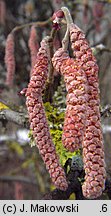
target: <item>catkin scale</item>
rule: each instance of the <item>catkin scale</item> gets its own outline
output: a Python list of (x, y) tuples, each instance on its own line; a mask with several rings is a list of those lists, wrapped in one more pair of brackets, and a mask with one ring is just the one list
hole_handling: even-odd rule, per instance
[[(83, 159), (85, 171), (85, 181), (82, 187), (83, 193), (85, 197), (90, 198), (95, 198), (99, 197), (104, 189), (105, 185), (106, 172), (105, 171), (104, 153), (103, 138), (100, 120), (100, 113), (99, 109), (100, 101), (99, 95), (98, 74), (98, 66), (87, 41), (83, 32), (74, 24), (73, 23), (70, 27), (70, 36), (73, 53), (76, 59), (80, 61), (80, 64), (83, 69), (84, 70), (87, 77), (88, 85), (88, 99), (87, 114), (87, 118), (86, 129), (84, 139), (82, 143), (83, 149)], [(95, 175), (92, 174), (95, 172)]]
[(43, 91), (48, 74), (48, 63), (47, 44), (47, 38), (43, 40), (42, 39), (41, 46), (37, 55), (36, 63), (34, 67), (33, 72), (31, 76), (30, 82), (27, 89), (26, 96), (26, 104), (28, 111), (29, 115), (30, 127), (31, 128), (38, 148), (44, 162), (48, 170), (53, 183), (56, 187), (62, 190), (66, 190), (68, 186), (63, 168), (60, 165), (58, 156), (56, 153), (55, 147), (52, 141), (47, 120), (46, 118), (45, 111), (43, 106), (42, 97), (42, 91)]
[(77, 61), (69, 57), (67, 53), (61, 48), (60, 49), (56, 51), (52, 60), (53, 62), (54, 68), (58, 71), (64, 76), (64, 81), (65, 79), (67, 93), (66, 104), (66, 108), (64, 124), (63, 129), (62, 141), (64, 146), (70, 151), (73, 152), (78, 149), (79, 149), (83, 140), (83, 136), (85, 132), (86, 118), (86, 113), (87, 93), (87, 81), (86, 76), (84, 72), (79, 65), (80, 65), (79, 61)]

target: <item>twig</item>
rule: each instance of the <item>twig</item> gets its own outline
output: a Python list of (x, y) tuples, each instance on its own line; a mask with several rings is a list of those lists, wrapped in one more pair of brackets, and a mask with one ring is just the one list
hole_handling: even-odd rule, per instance
[[(72, 159), (68, 159), (66, 162), (65, 166), (65, 170), (67, 170), (67, 166), (70, 166), (70, 170), (67, 175), (67, 181), (69, 182), (68, 187), (69, 188), (65, 191), (64, 192), (57, 189), (53, 190), (53, 191), (48, 193), (44, 195), (43, 199), (47, 200), (51, 199), (49, 200), (65, 200), (69, 199), (70, 195), (75, 192), (76, 200), (86, 200), (82, 193), (82, 184), (80, 180), (82, 180), (83, 179), (85, 174), (84, 171), (83, 166), (82, 157), (78, 155), (75, 155)], [(111, 179), (109, 178), (107, 178), (105, 184), (105, 188), (104, 193), (106, 193), (110, 199), (111, 197)], [(101, 197), (96, 198), (98, 199), (102, 199), (102, 195)]]
[(79, 156), (74, 156), (73, 160), (69, 159), (66, 162), (65, 166), (65, 170), (67, 170), (67, 166), (70, 166), (71, 167), (70, 170), (67, 175), (67, 181), (69, 182), (68, 187), (69, 188), (65, 191), (63, 191), (56, 189), (51, 192), (47, 193), (48, 194), (44, 195), (43, 199), (46, 200), (55, 200), (53, 199), (58, 200), (56, 199), (61, 200), (65, 200), (69, 199), (70, 195), (75, 192), (76, 200), (82, 200), (86, 198), (83, 197), (81, 183), (79, 180), (83, 174), (84, 173), (83, 169), (83, 165), (81, 165), (81, 157)]
[(67, 50), (69, 42), (69, 28), (70, 26), (73, 22), (71, 15), (68, 9), (69, 8), (63, 7), (61, 9), (64, 13), (64, 15), (66, 19), (67, 25), (67, 29), (64, 37), (62, 41), (62, 46), (64, 50)]
[[(76, 200), (87, 200), (85, 199), (87, 198), (83, 197), (82, 192), (81, 185), (79, 181), (78, 180), (79, 176), (77, 170), (72, 176), (74, 177), (72, 181), (69, 185), (67, 191), (64, 192), (57, 189), (53, 190), (53, 191), (48, 193), (44, 195), (42, 199), (45, 200), (68, 200), (71, 194), (74, 193), (75, 193), (76, 197)], [(107, 194), (110, 200), (111, 198), (111, 180), (106, 179), (105, 188), (104, 193), (108, 193)], [(102, 199), (102, 195), (100, 198), (98, 197), (97, 199)]]
[(37, 186), (37, 182), (26, 177), (22, 176), (0, 176), (0, 181), (6, 182), (9, 181), (15, 181), (19, 182), (17, 181), (29, 184), (32, 184)]
[(48, 79), (44, 93), (45, 102), (46, 101), (52, 102), (52, 98), (53, 92), (52, 93), (53, 88), (54, 74), (53, 76), (54, 72), (54, 69), (52, 64), (53, 50), (53, 40), (55, 36), (57, 30), (54, 28), (53, 28), (49, 37), (48, 44), (49, 48), (48, 46), (49, 50), (49, 72)]
[(49, 73), (49, 84), (52, 84), (53, 82), (53, 77), (54, 69), (52, 64), (53, 50), (53, 40), (55, 36), (57, 30), (54, 28), (53, 28), (50, 35), (49, 40), (49, 59), (50, 63), (49, 66), (50, 64)]
[(106, 117), (110, 114), (111, 116), (111, 105), (106, 105), (105, 107), (101, 109), (100, 114), (101, 112), (101, 117)]
[(48, 25), (51, 21), (53, 19), (49, 18), (48, 20), (42, 21), (32, 22), (20, 25), (21, 26), (17, 26), (13, 28), (12, 33), (14, 33), (19, 30), (24, 29), (22, 28), (28, 27), (33, 25), (37, 27), (42, 27)]
[(98, 54), (104, 52), (109, 52), (110, 54), (111, 50), (110, 48), (108, 48), (102, 44), (99, 44), (94, 47), (92, 47), (92, 49), (93, 53), (97, 55)]
[[(21, 113), (8, 109), (3, 109), (1, 110), (0, 111), (0, 121), (4, 121), (4, 120), (12, 122), (25, 128), (29, 129), (29, 125), (28, 116), (23, 113)], [(100, 114), (101, 112), (101, 117), (107, 117), (110, 113), (111, 115), (111, 105), (106, 105), (105, 107), (101, 109)], [(47, 92), (46, 93), (47, 95)]]
[(23, 127), (28, 128), (29, 128), (28, 116), (27, 115), (26, 117), (24, 113), (20, 113), (15, 111), (13, 111), (9, 109), (4, 109), (0, 110), (0, 120), (3, 121), (1, 120), (6, 120), (14, 123)]
[(110, 200), (111, 200), (111, 178), (107, 178), (105, 184), (105, 191), (107, 194)]

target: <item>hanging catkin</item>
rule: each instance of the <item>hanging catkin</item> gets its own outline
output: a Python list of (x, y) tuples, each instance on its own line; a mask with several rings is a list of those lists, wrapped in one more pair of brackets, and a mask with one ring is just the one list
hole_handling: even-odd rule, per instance
[(26, 96), (26, 103), (29, 115), (30, 124), (37, 146), (45, 164), (50, 174), (50, 176), (54, 185), (58, 188), (62, 190), (66, 190), (68, 186), (66, 180), (65, 174), (64, 171), (59, 162), (59, 159), (56, 153), (55, 147), (52, 141), (49, 130), (48, 123), (46, 118), (42, 100), (42, 92), (44, 88), (48, 73), (48, 65), (47, 42), (48, 38), (46, 38), (41, 42), (41, 46), (37, 55), (36, 63), (34, 67), (30, 82), (27, 89)]
[(6, 4), (5, 0), (0, 0), (0, 24), (5, 25), (6, 17), (6, 13), (7, 15), (6, 10)]
[(80, 66), (80, 62), (75, 60), (74, 59), (69, 57), (67, 53), (61, 48), (59, 50), (55, 52), (53, 59), (53, 64), (56, 70), (60, 72), (64, 77), (64, 78), (66, 85), (66, 90), (68, 91), (66, 101), (66, 106), (67, 104), (65, 115), (64, 125), (63, 130), (62, 141), (64, 145), (68, 150), (72, 152), (80, 148), (83, 138), (85, 132), (86, 118), (86, 114), (87, 94), (87, 81), (86, 76), (84, 72), (84, 70), (82, 70)]
[(95, 57), (94, 57), (87, 41), (83, 32), (74, 24), (72, 24), (70, 28), (70, 38), (71, 40), (73, 53), (76, 59), (80, 61), (80, 66), (85, 72), (87, 77), (88, 83), (88, 100), (87, 115), (87, 119), (86, 130), (83, 143), (82, 142), (83, 148), (83, 157), (85, 172), (85, 181), (82, 187), (84, 196), (88, 198), (95, 198), (99, 197), (104, 189), (105, 185), (105, 175), (106, 177), (105, 166), (104, 153), (103, 138), (100, 120), (100, 114), (99, 107), (100, 103), (99, 94), (98, 73), (98, 68)]
[[(31, 73), (32, 73), (34, 65), (35, 65), (36, 61), (37, 53), (39, 49), (39, 44), (37, 40), (37, 36), (35, 26), (32, 26), (30, 31), (30, 35), (29, 39), (28, 44), (30, 50), (31, 60)], [(30, 75), (31, 77), (31, 74)]]
[(6, 84), (10, 87), (14, 86), (13, 85), (14, 76), (15, 72), (15, 64), (14, 49), (14, 37), (13, 33), (10, 33), (7, 38), (6, 42), (5, 53), (5, 62), (7, 71), (6, 78)]

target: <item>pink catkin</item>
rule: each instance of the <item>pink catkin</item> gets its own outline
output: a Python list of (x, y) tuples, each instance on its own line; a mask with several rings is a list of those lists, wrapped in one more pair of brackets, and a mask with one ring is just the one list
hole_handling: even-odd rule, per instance
[(103, 138), (101, 125), (100, 120), (100, 114), (99, 107), (100, 103), (99, 94), (98, 73), (98, 68), (95, 57), (94, 57), (87, 41), (83, 32), (74, 24), (72, 24), (70, 30), (70, 35), (72, 46), (73, 53), (76, 58), (80, 61), (82, 67), (86, 74), (88, 82), (88, 100), (87, 115), (87, 119), (86, 130), (83, 143), (82, 142), (83, 148), (83, 157), (85, 172), (85, 181), (82, 187), (84, 196), (88, 198), (95, 198), (99, 197), (104, 189), (105, 185), (106, 172), (105, 171), (105, 164), (104, 153)]
[(97, 32), (100, 32), (101, 30), (101, 26), (100, 25), (101, 19), (104, 14), (104, 3), (100, 2), (94, 2), (93, 4), (93, 8), (92, 12), (93, 12), (94, 21)]
[(14, 49), (14, 35), (11, 33), (10, 33), (7, 38), (6, 42), (5, 55), (5, 62), (7, 70), (6, 80), (6, 84), (10, 87), (14, 86), (13, 85), (15, 70), (15, 64)]
[(88, 0), (83, 0), (83, 21), (86, 25), (88, 22)]
[(5, 25), (6, 15), (6, 4), (4, 0), (0, 0), (0, 24)]
[(62, 141), (64, 145), (68, 150), (72, 152), (80, 148), (83, 137), (85, 132), (86, 118), (86, 114), (87, 94), (87, 81), (86, 76), (84, 72), (85, 71), (81, 69), (79, 65), (79, 61), (77, 61), (69, 57), (61, 47), (54, 55), (53, 60), (53, 64), (56, 70), (60, 72), (64, 77), (64, 78), (66, 85), (66, 89), (68, 92), (66, 102), (67, 107), (66, 108), (64, 125), (63, 130)]
[(46, 167), (48, 170), (53, 183), (56, 187), (62, 190), (66, 190), (68, 186), (67, 183), (64, 171), (59, 162), (59, 159), (56, 153), (55, 147), (52, 141), (51, 136), (49, 130), (48, 123), (46, 118), (42, 100), (42, 90), (44, 89), (45, 83), (47, 79), (48, 73), (48, 67), (47, 40), (45, 39), (41, 41), (41, 46), (37, 55), (36, 63), (34, 67), (30, 82), (27, 89), (26, 96), (26, 105), (28, 110), (30, 123), (30, 126), (33, 132), (33, 135), (35, 139), (38, 148), (43, 160), (46, 165)]
[[(32, 26), (30, 31), (30, 35), (29, 39), (28, 44), (30, 50), (31, 60), (31, 73), (32, 73), (34, 65), (35, 65), (36, 61), (37, 53), (39, 49), (39, 44), (37, 40), (37, 36), (35, 26)], [(31, 77), (31, 74), (30, 75)]]
[(15, 199), (18, 200), (23, 200), (24, 198), (23, 186), (21, 182), (16, 182), (14, 183), (15, 189)]

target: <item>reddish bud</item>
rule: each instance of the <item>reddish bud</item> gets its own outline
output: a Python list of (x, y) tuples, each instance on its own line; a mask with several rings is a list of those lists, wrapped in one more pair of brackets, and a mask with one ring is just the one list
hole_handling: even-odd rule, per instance
[(54, 19), (58, 18), (60, 19), (64, 17), (64, 14), (62, 10), (59, 10), (55, 12), (52, 17), (52, 20), (56, 20)]
[(60, 29), (60, 25), (56, 22), (57, 23), (53, 23), (53, 27), (54, 29), (59, 30)]

